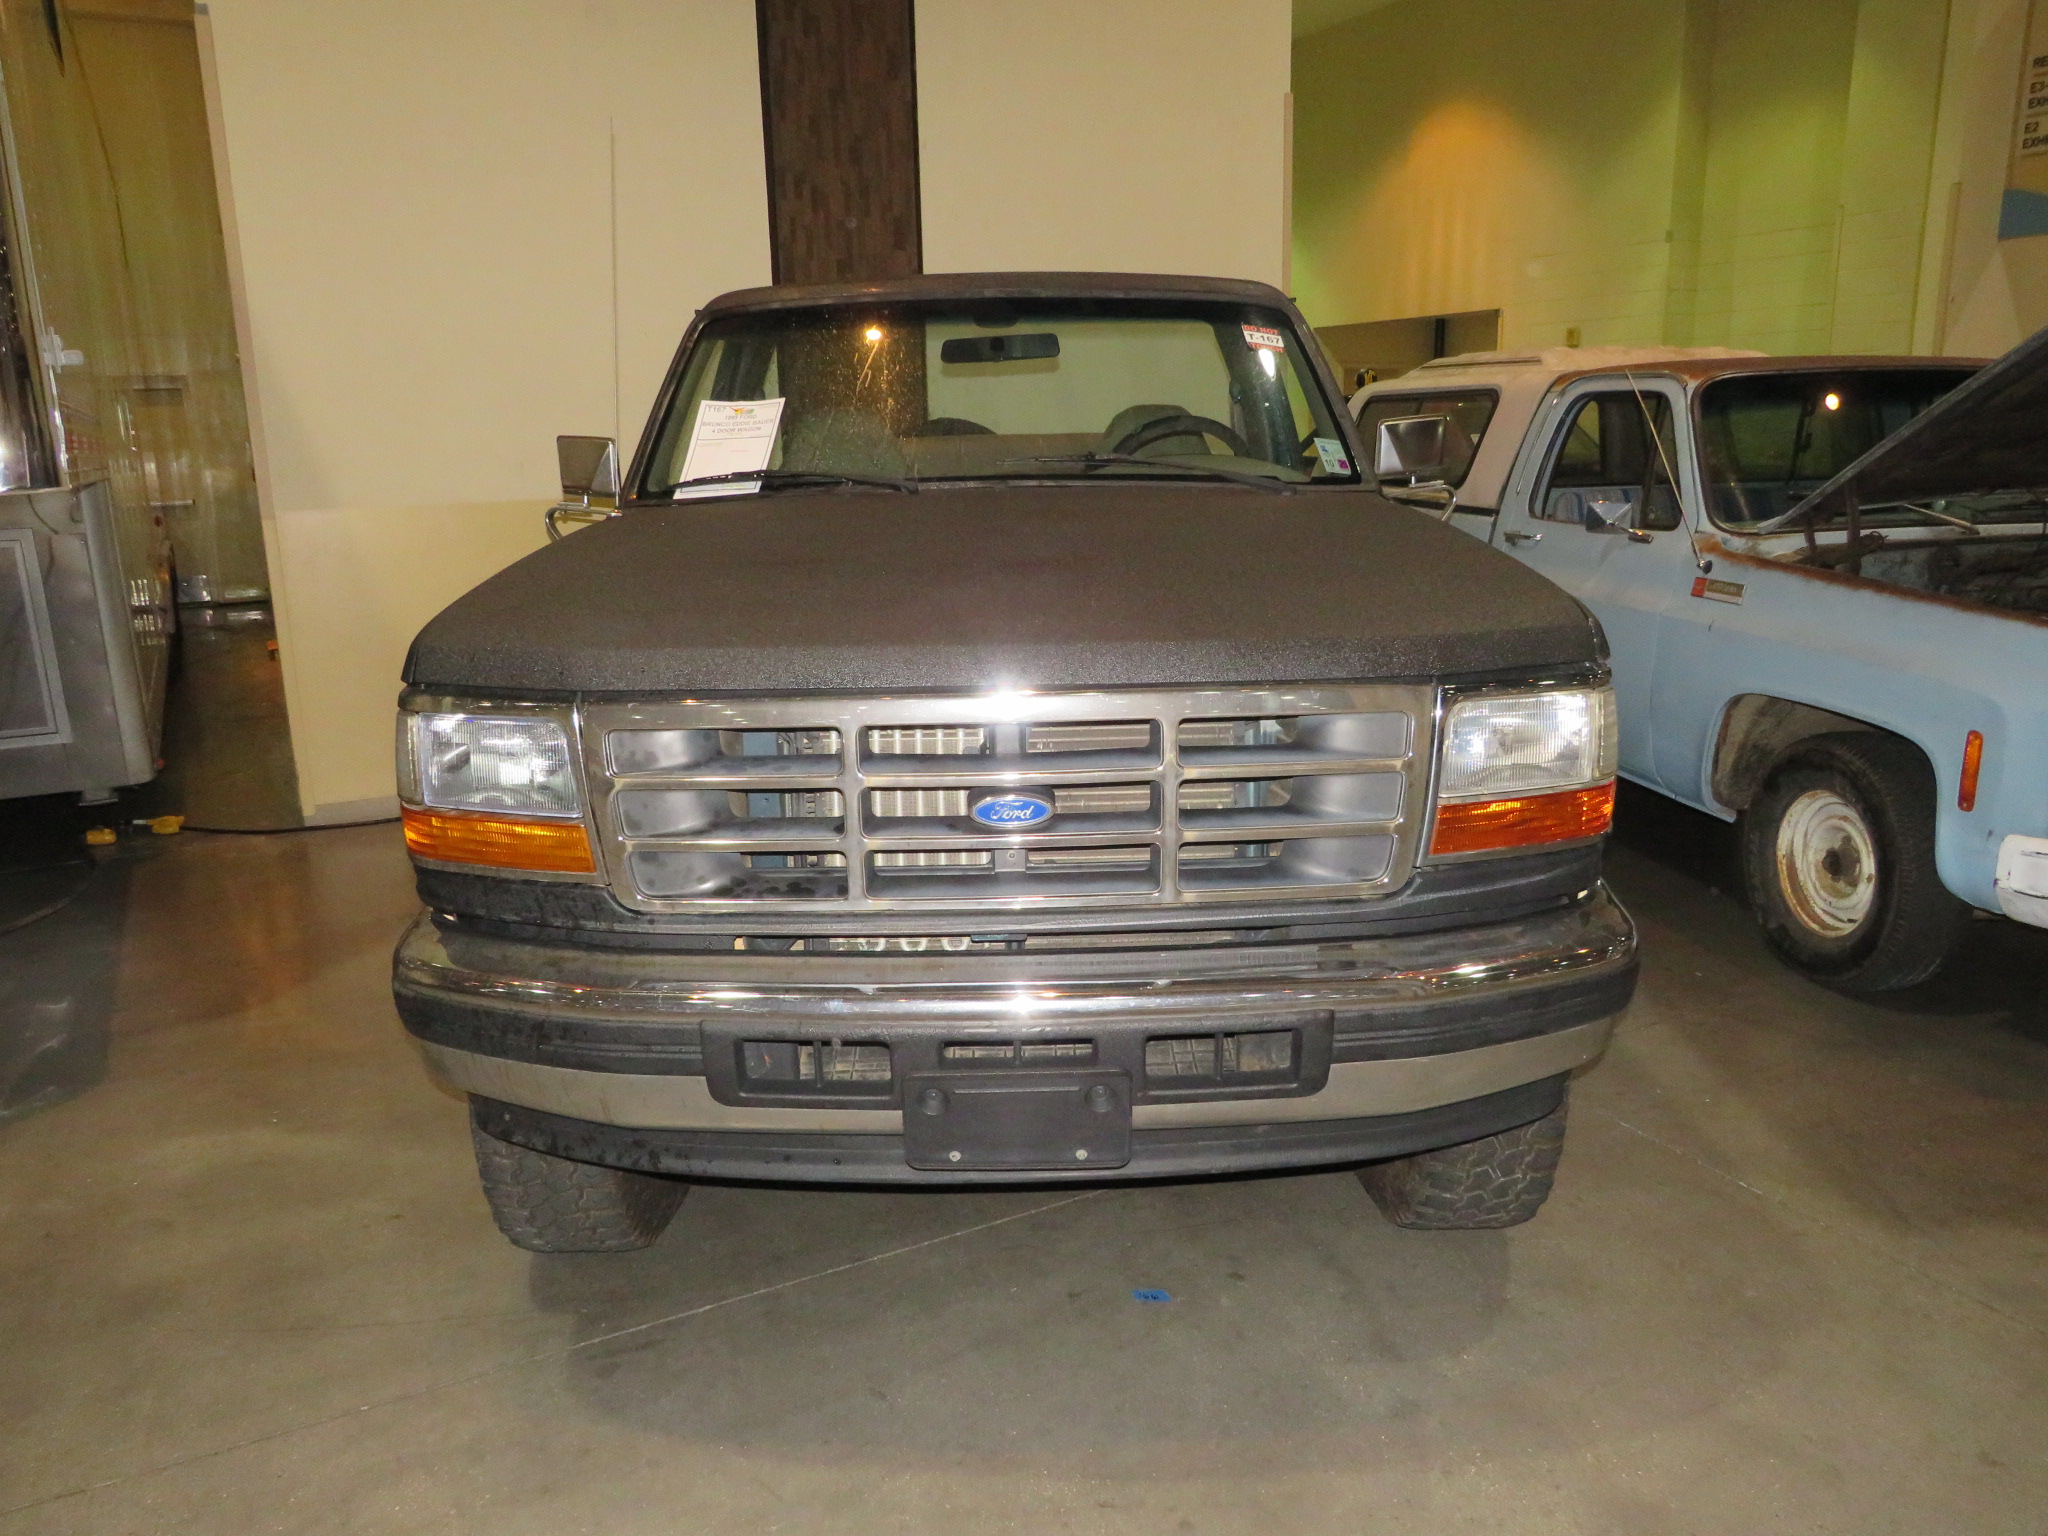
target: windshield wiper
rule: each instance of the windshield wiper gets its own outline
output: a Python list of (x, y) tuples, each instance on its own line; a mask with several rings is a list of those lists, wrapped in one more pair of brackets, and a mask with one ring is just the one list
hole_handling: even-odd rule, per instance
[(1865, 512), (1885, 509), (1891, 507), (1919, 514), (1940, 523), (1957, 528), (1973, 535), (1982, 536), (1982, 529), (1971, 520), (1915, 503), (1902, 501), (1893, 503), (1873, 503), (1865, 506)]
[(777, 484), (812, 483), (876, 486), (913, 494), (919, 489), (916, 482), (901, 478), (857, 475), (817, 470), (764, 469), (732, 472), (690, 479), (668, 488), (668, 494), (691, 487), (750, 482)]
[[(2002, 513), (2025, 509), (2048, 509), (2048, 497), (2039, 492), (1995, 492), (1961, 498), (1973, 502), (1995, 504), (1984, 509), (1990, 513)], [(1984, 535), (1985, 525), (1976, 519), (1940, 510), (1917, 502), (1900, 501), (1874, 504), (1865, 510), (1895, 508), (1916, 513), (1980, 536)]]
[(1177, 470), (1205, 477), (1246, 485), (1281, 494), (1292, 494), (1292, 484), (1255, 473), (1148, 458), (1133, 454), (1091, 452), (1084, 454), (1057, 455), (1002, 459), (1000, 464), (1068, 464), (1091, 468), (1104, 465), (1135, 465), (1156, 470)]

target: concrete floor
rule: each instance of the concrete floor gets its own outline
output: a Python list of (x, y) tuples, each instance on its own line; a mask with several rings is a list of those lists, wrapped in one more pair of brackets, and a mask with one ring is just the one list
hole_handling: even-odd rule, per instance
[(1346, 1173), (1083, 1192), (845, 1194), (739, 1187), (698, 1188), (661, 1244), (641, 1255), (529, 1257), (501, 1242), (474, 1186), (461, 1107), (426, 1084), (389, 1012), (385, 957), (412, 902), (395, 828), (162, 840), (127, 872), (107, 1080), (0, 1133), (0, 1536), (40, 1533), (877, 1531), (1356, 1532), (2028, 1532), (2048, 1530), (2048, 935), (1984, 923), (1953, 976), (1884, 1005), (1845, 1001), (1776, 968), (1721, 882), (1728, 849), (1721, 828), (1636, 798), (1612, 871), (1646, 935), (1642, 996), (1609, 1056), (1580, 1081), (1558, 1194), (1536, 1223), (1507, 1233), (1415, 1234), (1385, 1226)]

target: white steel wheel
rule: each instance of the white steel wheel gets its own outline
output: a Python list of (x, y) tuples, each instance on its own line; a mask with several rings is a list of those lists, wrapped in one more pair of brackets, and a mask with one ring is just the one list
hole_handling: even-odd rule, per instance
[(1778, 880), (1790, 914), (1816, 934), (1830, 939), (1847, 937), (1868, 919), (1878, 897), (1879, 875), (1876, 839), (1860, 808), (1829, 788), (1813, 788), (1798, 796), (1785, 810), (1778, 826), (1775, 849)]
[(1969, 909), (1943, 885), (1936, 861), (1936, 784), (1931, 762), (1915, 744), (1880, 731), (1834, 733), (1807, 739), (1778, 764), (1741, 818), (1742, 862), (1750, 902), (1771, 947), (1794, 968), (1818, 981), (1852, 993), (1884, 992), (1925, 981), (1939, 969), (1962, 935)]

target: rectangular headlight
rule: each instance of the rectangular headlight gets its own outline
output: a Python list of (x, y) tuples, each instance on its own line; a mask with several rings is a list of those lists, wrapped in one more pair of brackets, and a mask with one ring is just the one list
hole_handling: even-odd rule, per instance
[(1602, 688), (1471, 697), (1454, 702), (1445, 719), (1437, 798), (1444, 801), (1502, 798), (1600, 783), (1614, 776), (1617, 754), (1617, 725), (1612, 691)]
[(540, 717), (422, 713), (400, 715), (399, 761), (402, 796), (410, 802), (429, 807), (516, 816), (581, 817), (582, 805), (568, 733), (561, 721)]

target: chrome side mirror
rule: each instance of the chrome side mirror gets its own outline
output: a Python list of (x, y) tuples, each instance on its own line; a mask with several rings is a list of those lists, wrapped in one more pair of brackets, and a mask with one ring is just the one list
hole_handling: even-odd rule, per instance
[(1624, 521), (1634, 509), (1634, 503), (1624, 500), (1610, 500), (1588, 497), (1584, 503), (1583, 526), (1587, 532), (1596, 534), (1621, 535), (1636, 543), (1653, 543), (1653, 536), (1648, 532), (1632, 527)]
[(556, 439), (563, 500), (549, 509), (544, 518), (551, 541), (563, 538), (565, 522), (572, 529), (617, 515), (616, 502), (620, 487), (617, 447), (613, 439), (600, 437), (563, 435)]
[(557, 438), (558, 461), (564, 501), (575, 499), (587, 505), (595, 498), (616, 499), (620, 486), (616, 443), (610, 438), (564, 435)]
[(1453, 418), (1441, 414), (1389, 418), (1376, 425), (1375, 472), (1381, 494), (1399, 502), (1432, 510), (1447, 520), (1457, 495), (1445, 477), (1454, 465), (1461, 469), (1470, 463), (1475, 447), (1470, 437)]
[(1438, 477), (1448, 461), (1449, 435), (1454, 425), (1449, 417), (1441, 415), (1387, 418), (1377, 425), (1375, 447), (1375, 475), (1383, 479), (1404, 476), (1415, 482), (1426, 476)]

